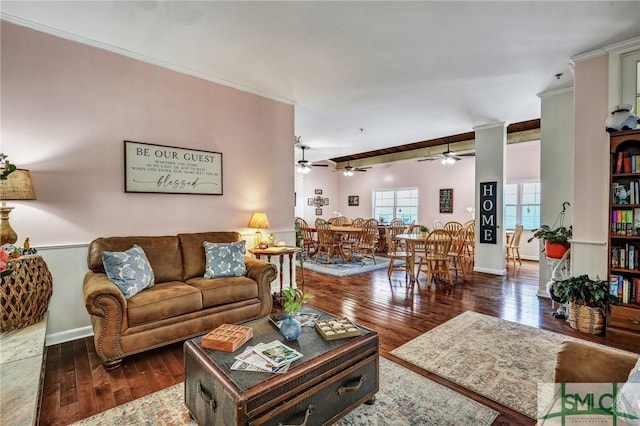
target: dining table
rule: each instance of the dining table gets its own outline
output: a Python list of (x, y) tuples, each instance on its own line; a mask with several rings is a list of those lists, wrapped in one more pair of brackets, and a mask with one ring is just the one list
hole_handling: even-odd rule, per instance
[(415, 266), (416, 254), (416, 246), (420, 245), (424, 245), (426, 242), (427, 234), (417, 233), (405, 233), (401, 234), (397, 234), (395, 238), (399, 240), (405, 241), (406, 251), (408, 253), (407, 262), (407, 268), (412, 282), (416, 280)]
[[(360, 227), (346, 226), (341, 226), (331, 225), (329, 229), (331, 232), (333, 234), (342, 241), (348, 241), (349, 236), (363, 233), (364, 228)], [(340, 256), (343, 261), (347, 262), (351, 260), (342, 249), (342, 245), (340, 245)], [(315, 226), (308, 226), (308, 227), (300, 228), (305, 231), (316, 232)]]

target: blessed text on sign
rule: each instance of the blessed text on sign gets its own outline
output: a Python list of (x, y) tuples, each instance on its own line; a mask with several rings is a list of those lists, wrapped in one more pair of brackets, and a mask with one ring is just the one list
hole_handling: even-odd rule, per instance
[(222, 181), (222, 153), (172, 147), (128, 141), (124, 141), (125, 151), (125, 192), (223, 195)]

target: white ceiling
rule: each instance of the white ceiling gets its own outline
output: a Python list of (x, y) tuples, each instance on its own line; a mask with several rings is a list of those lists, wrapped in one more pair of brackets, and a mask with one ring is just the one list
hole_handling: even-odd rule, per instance
[(295, 131), (310, 148), (305, 158), (314, 161), (472, 131), (474, 126), (501, 121), (511, 123), (540, 118), (540, 92), (571, 85), (570, 57), (640, 36), (640, 1), (576, 2), (500, 2), (301, 1), (279, 2), (158, 1), (44, 2), (3, 0), (0, 4), (3, 19), (124, 53), (135, 57), (274, 98), (295, 103)]

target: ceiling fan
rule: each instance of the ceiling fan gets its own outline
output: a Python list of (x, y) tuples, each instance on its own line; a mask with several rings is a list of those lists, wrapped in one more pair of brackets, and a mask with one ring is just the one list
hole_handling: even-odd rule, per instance
[(295, 145), (299, 147), (302, 151), (302, 159), (297, 162), (296, 166), (296, 172), (303, 174), (309, 173), (312, 167), (329, 167), (325, 164), (313, 164), (309, 161), (305, 159), (304, 154), (305, 150), (309, 149), (309, 147), (301, 144), (301, 137), (297, 137)]
[[(356, 172), (365, 172), (372, 167), (369, 166), (365, 167), (357, 167), (351, 166), (349, 160), (343, 170), (344, 177), (345, 176), (353, 176), (355, 171)], [(339, 171), (341, 170), (337, 170), (335, 171)]]
[(443, 165), (450, 165), (462, 159), (461, 157), (466, 156), (475, 156), (475, 151), (471, 150), (458, 152), (454, 152), (450, 151), (449, 143), (447, 143), (447, 149), (445, 152), (434, 155), (428, 156), (417, 161), (427, 161), (440, 160)]

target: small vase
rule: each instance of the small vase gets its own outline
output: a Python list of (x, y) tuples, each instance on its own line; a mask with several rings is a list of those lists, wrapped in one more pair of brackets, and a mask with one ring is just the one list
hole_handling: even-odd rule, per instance
[(301, 332), (301, 325), (299, 321), (295, 318), (293, 316), (289, 315), (282, 323), (280, 327), (280, 331), (282, 335), (286, 341), (296, 341)]

